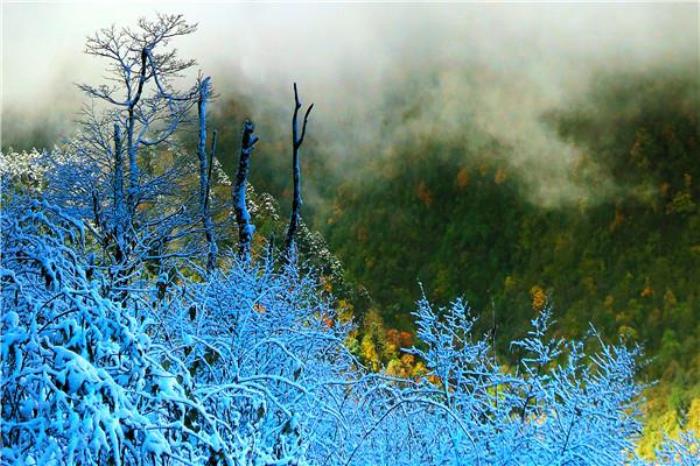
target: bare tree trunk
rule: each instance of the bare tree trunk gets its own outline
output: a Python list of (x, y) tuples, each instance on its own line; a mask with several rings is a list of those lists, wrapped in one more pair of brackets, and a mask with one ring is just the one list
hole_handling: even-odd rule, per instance
[(116, 264), (121, 264), (126, 258), (126, 248), (127, 242), (126, 238), (127, 220), (127, 212), (124, 195), (124, 171), (122, 153), (122, 145), (121, 130), (118, 124), (114, 124), (114, 173), (113, 188), (114, 194), (113, 207), (114, 229), (114, 235), (115, 251), (114, 256)]
[(103, 226), (102, 221), (100, 200), (99, 196), (99, 192), (96, 188), (92, 190), (93, 217), (96, 226), (100, 231)]
[(293, 246), (296, 232), (301, 221), (301, 207), (302, 203), (301, 190), (301, 172), (300, 153), (299, 151), (304, 139), (309, 115), (314, 105), (309, 106), (304, 116), (301, 132), (299, 134), (298, 119), (298, 114), (302, 106), (298, 96), (297, 86), (294, 82), (294, 89), (295, 107), (292, 119), (293, 169), (293, 178), (294, 186), (292, 210), (286, 241), (286, 246), (287, 252), (290, 252)]
[[(126, 264), (128, 260), (128, 248), (129, 240), (127, 237), (131, 218), (124, 194), (124, 163), (122, 155), (123, 149), (123, 144), (120, 126), (114, 123), (114, 178), (113, 182), (114, 198), (113, 214), (114, 220), (114, 263), (116, 264), (115, 273), (113, 276), (113, 283), (118, 287), (123, 287), (127, 284), (129, 272), (126, 268)], [(124, 304), (129, 294), (123, 289), (119, 294), (119, 299)]]
[(130, 216), (133, 216), (139, 201), (139, 172), (137, 156), (137, 143), (134, 139), (135, 123), (135, 109), (141, 97), (146, 79), (148, 51), (145, 47), (141, 53), (141, 65), (137, 90), (135, 95), (129, 99), (127, 109), (128, 114), (127, 123), (127, 149), (129, 161), (129, 186), (127, 199)]
[(247, 208), (246, 197), (247, 182), (250, 158), (258, 138), (254, 133), (255, 126), (250, 120), (246, 120), (243, 126), (241, 145), (238, 170), (232, 193), (233, 202), (239, 234), (238, 253), (242, 261), (246, 262), (250, 261), (251, 245), (255, 227), (251, 222), (251, 217)]
[[(206, 117), (207, 105), (211, 90), (210, 79), (211, 78), (207, 77), (201, 81), (199, 88), (198, 113), (199, 115), (199, 137), (198, 152), (200, 175), (200, 206), (202, 221), (204, 228), (206, 240), (208, 244), (207, 270), (210, 272), (215, 269), (218, 252), (213, 222), (209, 213), (209, 198), (211, 178), (210, 161), (207, 156), (206, 151), (206, 140), (207, 136)], [(211, 149), (214, 150), (215, 144)]]

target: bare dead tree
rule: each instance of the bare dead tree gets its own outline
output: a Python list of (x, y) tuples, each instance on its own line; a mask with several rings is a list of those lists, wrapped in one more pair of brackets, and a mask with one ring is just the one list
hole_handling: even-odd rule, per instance
[(211, 182), (211, 158), (215, 149), (214, 141), (211, 153), (208, 158), (206, 151), (207, 131), (207, 106), (211, 93), (211, 80), (209, 76), (200, 81), (199, 86), (198, 110), (199, 122), (199, 139), (197, 152), (199, 161), (200, 189), (200, 205), (201, 217), (208, 246), (207, 267), (208, 272), (213, 271), (216, 266), (216, 262), (218, 253), (218, 247), (216, 241), (214, 225), (209, 210), (209, 197)]
[(294, 83), (294, 92), (295, 106), (292, 119), (292, 137), (293, 159), (293, 174), (294, 190), (293, 194), (292, 211), (286, 241), (286, 248), (288, 252), (292, 249), (294, 242), (295, 235), (301, 221), (301, 207), (302, 203), (301, 188), (301, 175), (300, 148), (303, 142), (306, 132), (309, 115), (315, 104), (311, 104), (307, 109), (304, 115), (301, 131), (299, 131), (298, 118), (298, 114), (302, 107), (302, 104), (299, 98), (296, 83)]
[(235, 214), (239, 233), (238, 252), (239, 256), (242, 260), (247, 262), (250, 258), (252, 240), (255, 228), (251, 221), (251, 217), (247, 207), (246, 194), (250, 157), (259, 138), (254, 133), (255, 127), (252, 121), (246, 120), (243, 125), (238, 171), (235, 182), (232, 189), (232, 195)]

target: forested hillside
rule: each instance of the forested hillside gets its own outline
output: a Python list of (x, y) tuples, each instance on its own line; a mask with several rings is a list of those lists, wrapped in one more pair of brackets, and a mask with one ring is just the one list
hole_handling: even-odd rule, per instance
[(430, 294), (443, 301), (463, 291), (476, 308), (495, 315), (501, 332), (511, 336), (546, 300), (567, 312), (562, 321), (568, 334), (579, 334), (590, 320), (605, 329), (608, 335), (624, 334), (659, 356), (654, 375), (672, 377), (685, 371), (697, 381), (699, 360), (682, 355), (698, 355), (698, 322), (700, 270), (700, 178), (698, 118), (698, 84), (693, 74), (672, 74), (665, 75), (607, 76), (599, 81), (584, 100), (569, 108), (543, 116), (562, 138), (580, 147), (583, 154), (572, 175), (593, 192), (571, 205), (547, 208), (529, 202), (517, 177), (510, 174), (505, 160), (517, 147), (501, 147), (496, 139), (488, 149), (466, 160), (462, 153), (470, 147), (461, 140), (427, 140), (413, 147), (398, 148), (393, 157), (377, 162), (375, 177), (342, 183), (333, 203), (337, 208), (317, 223), (355, 278), (367, 285), (390, 322), (406, 323), (402, 316), (418, 294), (417, 279), (421, 280)]
[(698, 422), (700, 391), (700, 243), (700, 147), (698, 81), (694, 72), (664, 71), (641, 75), (605, 76), (593, 86), (586, 98), (571, 107), (544, 116), (554, 132), (582, 149), (583, 155), (573, 175), (603, 197), (582, 198), (577, 204), (545, 209), (529, 203), (501, 158), (517, 148), (497, 148), (466, 165), (460, 153), (460, 141), (428, 141), (423, 145), (402, 151), (379, 167), (381, 183), (345, 184), (334, 204), (342, 207), (328, 218), (327, 238), (348, 267), (382, 305), (386, 321), (405, 326), (404, 315), (417, 291), (416, 277), (420, 278), (431, 294), (442, 301), (465, 290), (470, 301), (490, 319), (492, 313), (503, 344), (498, 347), (505, 351), (508, 338), (521, 330), (524, 322), (547, 301), (565, 312), (560, 319), (564, 335), (580, 335), (591, 320), (610, 337), (618, 335), (642, 344), (652, 358), (645, 376), (662, 381), (651, 409), (664, 418), (665, 424)]
[[(430, 297), (442, 302), (463, 294), (482, 316), (480, 330), (496, 333), (499, 351), (506, 355), (510, 338), (522, 332), (532, 315), (549, 303), (561, 311), (559, 332), (569, 337), (583, 334), (591, 321), (611, 339), (617, 336), (642, 344), (651, 359), (641, 378), (662, 381), (650, 394), (652, 415), (666, 430), (698, 421), (700, 392), (700, 300), (700, 132), (697, 112), (700, 104), (697, 70), (691, 66), (630, 72), (599, 73), (584, 94), (539, 116), (553, 139), (574, 148), (573, 159), (567, 182), (579, 190), (567, 194), (566, 201), (546, 204), (533, 199), (530, 181), (537, 173), (522, 174), (511, 162), (522, 149), (476, 127), (470, 118), (464, 121), (460, 131), (444, 131), (438, 126), (419, 128), (427, 117), (421, 113), (424, 95), (417, 89), (413, 101), (389, 94), (385, 102), (397, 110), (376, 123), (390, 131), (400, 125), (417, 130), (415, 135), (358, 146), (355, 160), (339, 161), (323, 145), (312, 140), (305, 162), (306, 178), (316, 195), (308, 200), (309, 216), (342, 261), (350, 282), (367, 289), (372, 300), (356, 300), (356, 315), (370, 314), (364, 331), (376, 334), (358, 351), (385, 364), (399, 360), (397, 333), (386, 329), (414, 332), (410, 311), (420, 292), (419, 281)], [(280, 176), (282, 159), (277, 155), (285, 136), (271, 133), (274, 142), (260, 149), (265, 155), (253, 175), (255, 185), (283, 199), (289, 195)], [(246, 108), (245, 98), (235, 98), (216, 115), (222, 125)], [(542, 173), (542, 184), (550, 183), (549, 173)]]

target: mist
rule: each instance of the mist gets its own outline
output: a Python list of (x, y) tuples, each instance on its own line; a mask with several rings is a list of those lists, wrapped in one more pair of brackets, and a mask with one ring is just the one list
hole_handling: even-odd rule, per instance
[[(581, 185), (571, 174), (582, 150), (563, 141), (543, 118), (550, 111), (568, 108), (584, 95), (594, 81), (604, 74), (676, 69), (698, 75), (698, 4), (573, 4), (343, 5), (339, 4), (269, 5), (211, 3), (201, 4), (157, 4), (3, 4), (3, 91), (2, 148), (57, 144), (74, 130), (72, 122), (82, 99), (73, 82), (100, 82), (102, 62), (81, 53), (85, 36), (104, 26), (133, 24), (138, 17), (159, 11), (182, 12), (188, 20), (199, 23), (198, 32), (175, 43), (182, 56), (197, 58), (199, 70), (213, 77), (220, 104), (244, 99), (250, 118), (266, 115), (259, 125), (263, 140), (287, 137), (291, 107), (291, 84), (298, 81), (304, 101), (316, 103), (309, 134), (314, 152), (326, 158), (325, 165), (342, 178), (371, 176), (376, 160), (388, 157), (400, 158), (402, 149), (427, 140), (449, 140), (464, 145), (465, 165), (476, 157), (488, 157), (493, 140), (503, 148), (496, 157), (508, 167), (507, 173), (521, 182), (523, 195), (540, 206), (551, 207), (603, 200), (621, 190), (601, 169), (598, 186)], [(313, 183), (304, 186), (311, 201), (323, 198)]]

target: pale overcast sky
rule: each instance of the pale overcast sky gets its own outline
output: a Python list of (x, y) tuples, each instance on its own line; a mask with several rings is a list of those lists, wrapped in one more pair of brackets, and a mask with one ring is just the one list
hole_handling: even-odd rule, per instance
[[(582, 188), (570, 177), (579, 149), (556, 137), (541, 117), (551, 110), (565, 108), (589, 90), (593, 78), (609, 72), (625, 80), (626, 73), (679, 71), (698, 75), (698, 3), (566, 3), (390, 4), (292, 4), (128, 2), (77, 3), (3, 3), (3, 132), (6, 139), (34, 145), (42, 130), (49, 146), (72, 134), (74, 117), (85, 100), (71, 83), (79, 82), (100, 83), (104, 61), (82, 54), (85, 36), (110, 25), (132, 25), (139, 16), (160, 12), (183, 13), (189, 21), (199, 23), (199, 32), (173, 43), (184, 57), (198, 59), (198, 69), (212, 76), (216, 91), (225, 98), (233, 95), (250, 97), (250, 116), (255, 119), (268, 115), (266, 131), (275, 124), (280, 135), (287, 131), (292, 82), (299, 81), (304, 99), (315, 102), (313, 134), (337, 161), (348, 161), (349, 166), (361, 165), (358, 154), (375, 154), (423, 136), (448, 138), (474, 127), (513, 149), (507, 162), (526, 182), (531, 199), (551, 206), (580, 198)], [(413, 118), (403, 119), (397, 112), (413, 112)], [(604, 196), (603, 180), (594, 194)]]
[(286, 86), (291, 79), (306, 79), (309, 83), (327, 86), (333, 82), (362, 79), (370, 83), (381, 79), (384, 72), (407, 61), (448, 62), (459, 64), (466, 59), (483, 61), (497, 67), (561, 67), (557, 74), (564, 76), (583, 62), (594, 60), (640, 60), (664, 57), (670, 61), (698, 49), (698, 5), (581, 3), (577, 4), (452, 4), (448, 5), (264, 4), (209, 2), (3, 2), (2, 39), (4, 104), (26, 105), (55, 93), (71, 95), (72, 90), (64, 89), (71, 81), (93, 80), (97, 76), (102, 63), (81, 53), (85, 37), (97, 29), (111, 24), (130, 25), (140, 16), (158, 11), (183, 13), (191, 21), (200, 23), (200, 32), (177, 43), (183, 55), (197, 58), (203, 70), (240, 73), (252, 81), (280, 80)]

